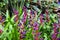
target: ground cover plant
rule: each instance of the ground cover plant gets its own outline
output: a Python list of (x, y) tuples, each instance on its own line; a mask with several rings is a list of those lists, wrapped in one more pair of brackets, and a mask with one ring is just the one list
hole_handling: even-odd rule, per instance
[(60, 40), (60, 0), (1, 0), (0, 3), (0, 40)]

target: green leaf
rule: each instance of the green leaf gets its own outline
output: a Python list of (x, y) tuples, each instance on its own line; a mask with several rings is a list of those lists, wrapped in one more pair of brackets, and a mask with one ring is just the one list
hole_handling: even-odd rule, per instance
[(44, 33), (44, 38), (45, 36), (44, 40), (47, 40), (47, 35), (48, 34)]
[(17, 16), (15, 15), (11, 18), (11, 22), (14, 22), (14, 18)]

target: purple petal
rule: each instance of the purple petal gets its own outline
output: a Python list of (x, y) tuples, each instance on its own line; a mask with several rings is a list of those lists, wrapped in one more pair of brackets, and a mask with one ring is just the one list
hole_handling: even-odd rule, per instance
[(34, 27), (34, 30), (38, 30), (38, 27)]
[(22, 21), (23, 23), (26, 22), (26, 18), (23, 18)]
[(25, 5), (23, 8), (24, 9), (26, 9)]
[(34, 11), (32, 10), (31, 9), (30, 14), (34, 14)]
[(21, 26), (23, 24), (19, 23), (18, 26)]
[(57, 37), (56, 34), (52, 34), (52, 38), (56, 39), (55, 38)]
[(40, 16), (44, 17), (44, 16), (41, 12)]
[(22, 32), (20, 33), (22, 34), (26, 34), (26, 31)]
[(33, 25), (34, 27), (38, 27), (39, 25), (36, 21)]
[(13, 9), (14, 14), (17, 15), (18, 15), (18, 11), (15, 9)]
[(53, 26), (56, 27), (57, 27), (57, 23), (54, 23)]

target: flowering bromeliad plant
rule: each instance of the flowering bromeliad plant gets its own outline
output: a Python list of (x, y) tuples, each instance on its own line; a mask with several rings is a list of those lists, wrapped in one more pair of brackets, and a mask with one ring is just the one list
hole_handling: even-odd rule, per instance
[[(36, 1), (38, 0), (31, 1), (33, 0), (19, 0), (21, 1), (17, 0), (14, 0), (14, 4), (12, 0), (10, 0), (10, 6), (9, 4), (8, 9), (6, 6), (6, 10), (2, 13), (6, 13), (4, 15), (6, 16), (4, 17), (1, 13), (0, 18), (0, 40), (60, 40), (60, 8), (57, 8), (57, 11), (55, 11), (53, 10), (54, 6), (57, 7), (55, 4), (58, 4), (59, 6), (60, 2), (57, 2), (57, 3), (51, 0), (47, 1), (40, 1), (41, 0)], [(9, 1), (5, 1), (7, 2), (6, 4), (7, 7), (8, 2)], [(12, 15), (12, 16), (8, 14), (11, 13)], [(0, 9), (3, 8), (2, 5)], [(40, 2), (38, 4), (38, 1)], [(12, 8), (9, 7), (11, 6)], [(58, 17), (58, 21), (57, 19)], [(10, 8), (10, 11), (9, 9)], [(11, 10), (12, 9), (14, 10)], [(44, 10), (41, 10), (42, 9)]]

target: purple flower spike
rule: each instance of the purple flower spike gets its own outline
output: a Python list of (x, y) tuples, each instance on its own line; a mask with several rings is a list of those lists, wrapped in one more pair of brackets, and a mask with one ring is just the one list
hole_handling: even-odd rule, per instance
[(34, 30), (38, 30), (38, 27), (34, 27)]
[(38, 30), (38, 28), (39, 24), (36, 22), (33, 24), (34, 30)]
[(34, 12), (32, 9), (30, 12), (31, 15), (35, 13)]
[(54, 23), (53, 25), (54, 27), (53, 31), (54, 29), (54, 33), (58, 33), (57, 29), (58, 29), (57, 25), (58, 27), (57, 23)]
[(14, 14), (17, 15), (18, 15), (18, 11), (15, 9), (13, 9)]
[(25, 9), (27, 9), (24, 5), (23, 9), (23, 13), (24, 11), (22, 22), (25, 23), (27, 18), (27, 10)]
[(33, 25), (34, 27), (38, 27), (39, 25), (36, 21)]
[(42, 24), (44, 22), (43, 18), (44, 18), (43, 14), (40, 14), (40, 23)]
[(19, 23), (18, 26), (21, 26), (23, 24)]
[(57, 33), (58, 35), (57, 27), (57, 23), (55, 23), (53, 24), (54, 28), (53, 30), (54, 32), (52, 35), (52, 40), (57, 40)]
[(56, 38), (56, 34), (52, 34), (52, 38)]
[(20, 33), (24, 35), (25, 33), (26, 35), (26, 31)]
[(26, 18), (27, 17), (27, 13), (25, 11), (23, 17)]
[(27, 9), (24, 5), (23, 10), (23, 11), (27, 11), (25, 10)]
[(39, 15), (43, 17), (42, 18), (44, 17), (42, 13)]
[(57, 27), (57, 23), (54, 23), (53, 26), (56, 27)]
[(26, 18), (23, 18), (22, 21), (24, 24), (26, 22)]
[(57, 33), (53, 33), (52, 36), (52, 40), (57, 40)]

